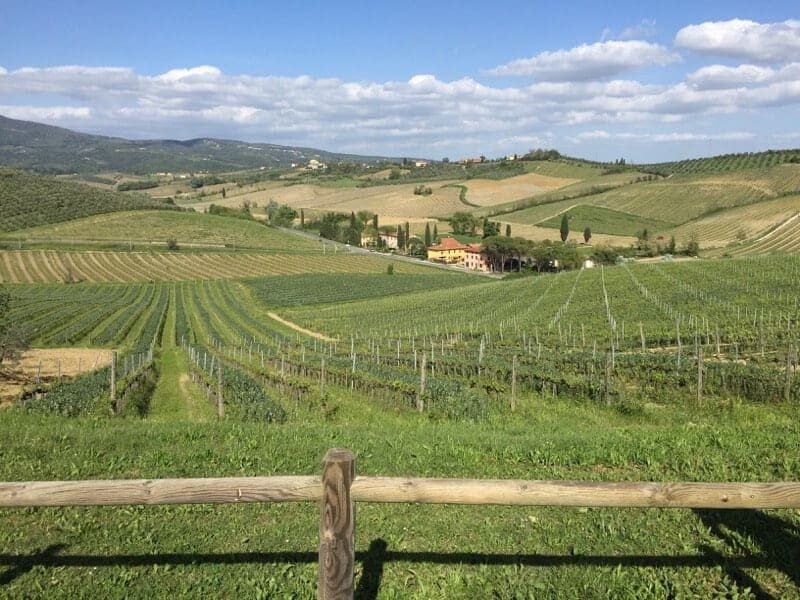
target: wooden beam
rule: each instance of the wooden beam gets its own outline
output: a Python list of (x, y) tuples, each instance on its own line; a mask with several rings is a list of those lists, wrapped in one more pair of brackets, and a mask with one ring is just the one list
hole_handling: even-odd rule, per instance
[[(352, 479), (351, 495), (354, 502), (400, 503), (475, 504), (574, 506), (761, 509), (776, 508), (800, 508), (800, 482), (735, 483), (676, 482), (672, 483), (440, 479), (366, 476)], [(319, 501), (323, 496), (323, 484), (318, 476), (276, 476), (188, 479), (59, 481), (53, 482), (0, 482), (0, 507), (134, 505)]]

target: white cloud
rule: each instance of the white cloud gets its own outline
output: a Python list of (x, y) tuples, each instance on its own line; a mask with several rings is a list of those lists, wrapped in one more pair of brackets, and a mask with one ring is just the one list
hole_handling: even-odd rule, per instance
[(486, 71), (488, 75), (503, 76), (533, 76), (542, 81), (582, 81), (606, 78), (633, 69), (650, 66), (661, 66), (676, 62), (679, 58), (662, 46), (643, 41), (631, 40), (625, 41), (614, 40), (589, 44), (585, 44), (572, 49), (541, 53), (531, 58), (518, 59)]
[(783, 62), (795, 59), (800, 53), (800, 20), (790, 20), (774, 23), (760, 23), (748, 20), (734, 19), (729, 21), (707, 22), (685, 27), (678, 31), (675, 38), (675, 46), (701, 53), (740, 58), (758, 62)]
[(44, 121), (81, 120), (85, 120), (91, 118), (92, 114), (92, 110), (88, 107), (50, 106), (28, 106), (0, 105), (0, 114), (15, 119), (23, 120)]
[(647, 143), (668, 143), (701, 141), (705, 142), (716, 141), (743, 141), (755, 139), (756, 135), (750, 132), (731, 132), (709, 133), (683, 132), (655, 133), (642, 133), (620, 132), (614, 133), (603, 130), (593, 130), (579, 133), (572, 140), (577, 141), (604, 140), (614, 140), (631, 141)]
[(752, 65), (742, 65), (735, 67), (730, 67), (722, 65), (710, 65), (699, 69), (686, 77), (686, 81), (696, 89), (704, 90), (715, 89), (726, 89), (764, 83), (774, 79), (776, 72), (771, 68)]
[(639, 40), (653, 38), (657, 32), (655, 19), (643, 19), (637, 24), (623, 29), (620, 33), (616, 34), (609, 28), (605, 28), (601, 35), (601, 41), (614, 40)]

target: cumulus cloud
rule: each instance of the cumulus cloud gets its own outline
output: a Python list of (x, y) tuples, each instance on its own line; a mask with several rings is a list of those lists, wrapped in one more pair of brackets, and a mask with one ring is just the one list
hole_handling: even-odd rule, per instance
[(752, 65), (740, 65), (736, 67), (732, 67), (721, 65), (710, 65), (699, 69), (686, 77), (686, 81), (696, 89), (707, 90), (712, 89), (726, 89), (764, 83), (774, 79), (776, 72), (771, 68)]
[(639, 40), (612, 40), (590, 44), (586, 44), (567, 50), (560, 50), (552, 52), (543, 52), (533, 57), (515, 60), (487, 71), (488, 75), (503, 76), (533, 76), (542, 81), (582, 81), (607, 78), (633, 69), (650, 66), (663, 66), (679, 60), (678, 56), (670, 52), (663, 46)]
[(685, 27), (678, 31), (675, 38), (675, 46), (701, 53), (745, 59), (757, 62), (784, 62), (796, 58), (800, 52), (800, 20), (789, 20), (773, 23), (760, 23), (748, 20), (734, 19), (729, 21), (706, 22)]

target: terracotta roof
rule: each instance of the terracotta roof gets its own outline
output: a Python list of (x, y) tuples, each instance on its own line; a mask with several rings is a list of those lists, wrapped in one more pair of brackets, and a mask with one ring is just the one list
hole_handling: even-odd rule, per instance
[(483, 248), (481, 244), (468, 244), (466, 250), (468, 252), (474, 253), (478, 253), (479, 254), (484, 252)]
[(440, 242), (440, 244), (430, 246), (429, 250), (437, 251), (452, 250), (463, 250), (468, 248), (468, 245), (462, 243), (455, 239), (451, 237), (444, 237)]

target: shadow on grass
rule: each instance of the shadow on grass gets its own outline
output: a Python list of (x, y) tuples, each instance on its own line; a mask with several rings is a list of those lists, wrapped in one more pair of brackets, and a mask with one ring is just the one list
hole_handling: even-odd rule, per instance
[[(731, 553), (740, 555), (733, 558), (709, 547), (703, 547), (703, 554), (650, 556), (632, 555), (575, 555), (454, 553), (391, 551), (383, 539), (374, 539), (367, 550), (356, 552), (356, 561), (362, 564), (361, 575), (356, 584), (355, 597), (363, 599), (377, 598), (385, 565), (394, 562), (402, 562), (453, 565), (466, 565), (552, 567), (574, 566), (595, 567), (620, 567), (722, 568), (741, 585), (750, 587), (757, 596), (764, 598), (771, 597), (746, 573), (745, 569), (769, 568), (782, 570), (796, 585), (800, 586), (800, 534), (796, 527), (778, 518), (756, 511), (730, 511), (695, 511), (714, 534), (731, 546)], [(142, 567), (157, 565), (186, 566), (209, 564), (235, 564), (315, 563), (319, 560), (317, 552), (273, 552), (106, 555), (63, 555), (64, 545), (55, 545), (36, 553), (27, 555), (0, 554), (0, 567), (12, 567), (0, 575), (0, 586), (8, 584), (37, 566), (54, 567)], [(747, 554), (731, 535), (733, 530), (749, 537), (760, 545), (762, 553), (756, 556)]]
[(717, 538), (725, 544), (726, 548), (725, 554), (708, 547), (702, 548), (707, 556), (717, 556), (718, 562), (730, 577), (742, 587), (749, 587), (758, 598), (773, 598), (751, 575), (742, 570), (748, 566), (740, 564), (738, 559), (728, 557), (750, 553), (750, 544), (759, 548), (766, 566), (783, 572), (796, 586), (800, 587), (800, 528), (784, 520), (757, 510), (695, 510), (696, 514)]

